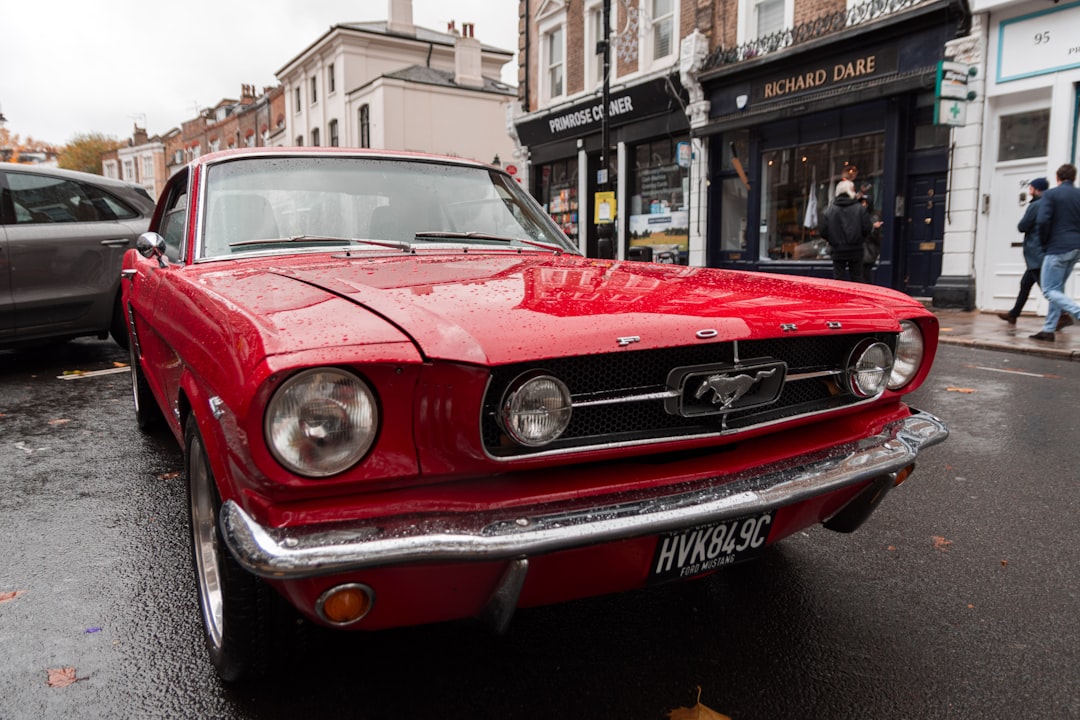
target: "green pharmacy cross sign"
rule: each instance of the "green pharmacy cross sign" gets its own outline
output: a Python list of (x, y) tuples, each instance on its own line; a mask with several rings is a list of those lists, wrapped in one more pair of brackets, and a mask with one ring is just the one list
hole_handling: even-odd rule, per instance
[(935, 102), (934, 123), (939, 125), (962, 126), (966, 125), (966, 111), (968, 101), (974, 100), (976, 96), (974, 91), (968, 89), (968, 80), (978, 72), (976, 68), (959, 63), (946, 61), (940, 61), (938, 65), (935, 93)]

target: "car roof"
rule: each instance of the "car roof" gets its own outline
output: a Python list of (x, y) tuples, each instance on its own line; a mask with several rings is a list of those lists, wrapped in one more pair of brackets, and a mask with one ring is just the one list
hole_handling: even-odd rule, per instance
[(0, 162), (0, 171), (21, 172), (69, 179), (121, 189), (132, 189), (140, 186), (120, 180), (92, 173), (41, 165)]
[(466, 158), (419, 152), (381, 149), (305, 146), (307, 147), (267, 147), (230, 149), (205, 154), (194, 160), (190, 164), (210, 164), (224, 160), (245, 157), (285, 157), (289, 156), (302, 157), (320, 156), (327, 157), (353, 157), (358, 158), (420, 160), (494, 169), (498, 169), (486, 163)]

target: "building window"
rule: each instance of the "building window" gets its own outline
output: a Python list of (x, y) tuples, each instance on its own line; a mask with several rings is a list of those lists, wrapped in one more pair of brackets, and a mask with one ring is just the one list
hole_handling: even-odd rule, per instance
[(135, 175), (135, 165), (133, 160), (127, 159), (123, 161), (123, 174), (121, 179), (128, 182), (135, 182), (137, 179)]
[(679, 153), (681, 143), (689, 143), (689, 136), (683, 136), (639, 144), (634, 149), (634, 163), (630, 186), (631, 190), (629, 218), (629, 247), (633, 258), (672, 264), (688, 264), (689, 244), (689, 216), (686, 202), (690, 168), (679, 166)]
[(336, 91), (335, 68), (334, 64), (332, 63), (328, 65), (327, 78), (328, 94), (332, 94)]
[[(603, 24), (603, 11), (601, 6), (597, 5), (587, 10), (586, 23), (584, 56), (585, 60), (585, 75), (587, 89), (598, 87), (603, 84), (603, 54), (600, 50), (600, 43), (604, 41), (605, 35)], [(612, 69), (614, 69), (615, 54), (611, 52)]]
[(547, 34), (545, 42), (546, 64), (547, 97), (552, 98), (559, 97), (564, 94), (564, 32), (562, 27), (558, 27)]
[(295, 102), (294, 100), (295, 109), (294, 113), (298, 114), (301, 112), (302, 104), (301, 89), (300, 85), (295, 88), (294, 94)]
[(328, 125), (329, 145), (332, 147), (338, 147), (339, 145), (338, 121), (335, 119), (330, 121)]
[(303, 135), (298, 135), (296, 136), (295, 145), (298, 147), (302, 147), (304, 143), (303, 142)]
[(738, 44), (769, 36), (794, 25), (794, 3), (789, 0), (740, 0), (739, 9)]
[(359, 109), (359, 146), (362, 148), (371, 148), (370, 129), (370, 105), (364, 104)]
[(155, 175), (154, 168), (154, 160), (152, 156), (145, 156), (143, 159), (143, 164), (142, 175), (143, 179), (153, 179)]
[(830, 142), (768, 150), (762, 153), (759, 239), (762, 259), (807, 261), (830, 260), (828, 243), (819, 237), (818, 230), (822, 215), (834, 198), (836, 184), (843, 179), (852, 179), (857, 193), (870, 197), (880, 212), (885, 142), (883, 133), (838, 139)]
[(313, 75), (310, 79), (310, 90), (311, 104), (315, 105), (318, 101), (317, 82), (317, 77)]
[(1001, 116), (999, 123), (998, 162), (1043, 157), (1047, 156), (1050, 113), (1049, 109), (1033, 111)]
[(311, 146), (316, 147), (320, 146), (320, 132), (318, 128), (311, 129)]
[(674, 10), (675, 0), (651, 0), (652, 22), (652, 60), (659, 60), (670, 56), (674, 51), (675, 15)]

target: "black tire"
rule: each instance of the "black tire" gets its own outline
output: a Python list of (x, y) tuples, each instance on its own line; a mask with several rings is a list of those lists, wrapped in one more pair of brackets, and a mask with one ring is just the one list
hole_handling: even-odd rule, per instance
[(212, 664), (223, 681), (234, 682), (256, 678), (265, 674), (270, 653), (274, 593), (265, 583), (239, 566), (224, 544), (219, 525), (221, 500), (206, 454), (205, 446), (194, 418), (189, 416), (185, 428), (185, 469), (188, 487), (192, 556), (205, 640)]
[(115, 342), (123, 349), (128, 349), (130, 342), (126, 315), (123, 309), (122, 298), (119, 294), (114, 304), (113, 312), (110, 327), (110, 334)]
[(128, 342), (128, 348), (133, 402), (137, 425), (141, 430), (146, 431), (152, 430), (162, 423), (163, 418), (159, 408), (141, 370), (140, 362), (137, 356), (134, 342)]

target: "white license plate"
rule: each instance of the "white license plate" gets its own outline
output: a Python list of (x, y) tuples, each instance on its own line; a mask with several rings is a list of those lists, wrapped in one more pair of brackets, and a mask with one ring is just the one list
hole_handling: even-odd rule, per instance
[(755, 557), (764, 551), (772, 523), (772, 512), (738, 518), (667, 534), (658, 537), (648, 581), (654, 583), (695, 576)]

